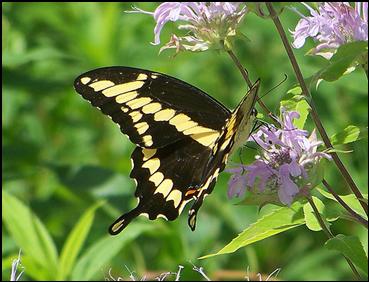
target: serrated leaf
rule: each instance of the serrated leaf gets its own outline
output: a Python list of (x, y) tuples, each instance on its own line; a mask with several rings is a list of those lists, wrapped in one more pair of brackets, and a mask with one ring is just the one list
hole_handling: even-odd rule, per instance
[(57, 280), (66, 280), (72, 269), (75, 263), (77, 257), (86, 239), (93, 221), (96, 209), (100, 207), (104, 203), (100, 202), (91, 207), (83, 214), (70, 233), (65, 243), (61, 252)]
[[(367, 216), (361, 205), (359, 200), (358, 200), (354, 194), (351, 194), (347, 195), (343, 195), (345, 196), (340, 195), (339, 197), (351, 208), (357, 213), (364, 218), (367, 219)], [(333, 195), (326, 191), (322, 189), (317, 189), (321, 195), (322, 194), (325, 197), (332, 200), (337, 201)], [(367, 194), (363, 194), (363, 197), (367, 199), (368, 197), (368, 195)]]
[[(310, 230), (314, 231), (318, 231), (322, 230), (322, 229), (316, 217), (313, 209), (310, 204), (311, 203), (306, 203), (303, 207), (305, 222), (306, 225)], [(322, 215), (325, 207), (324, 203), (318, 198), (313, 196), (312, 199), (318, 210), (321, 215)]]
[(359, 268), (368, 276), (368, 259), (364, 250), (363, 246), (357, 236), (348, 236), (340, 234), (329, 240), (325, 243), (325, 247), (330, 250), (338, 251), (344, 255), (348, 258)]
[(343, 131), (333, 135), (330, 138), (332, 145), (338, 145), (345, 144), (357, 141), (359, 137), (360, 133), (360, 128), (356, 126), (352, 125), (348, 125)]
[(15, 197), (2, 189), (2, 218), (9, 232), (16, 242), (19, 248), (34, 261), (33, 264), (37, 264), (40, 272), (46, 272), (46, 274), (43, 278), (51, 279), (56, 272), (57, 268), (58, 258), (57, 252), (55, 244), (45, 226), (35, 214), (31, 210)]
[(134, 222), (129, 225), (124, 231), (124, 233), (117, 236), (106, 236), (102, 238), (89, 248), (81, 258), (77, 261), (75, 266), (73, 270), (71, 279), (75, 281), (85, 281), (93, 279), (98, 272), (101, 272), (103, 267), (106, 266), (106, 274), (109, 267), (105, 265), (125, 246), (131, 241), (143, 233), (153, 229), (153, 225), (136, 223)]
[(200, 257), (200, 259), (208, 258), (210, 257), (228, 253), (232, 253), (240, 248), (288, 230), (304, 224), (304, 220), (303, 216), (301, 212), (302, 204), (297, 202), (290, 207), (283, 207), (275, 210), (259, 219), (258, 221), (251, 225), (247, 228), (222, 249), (216, 253)]

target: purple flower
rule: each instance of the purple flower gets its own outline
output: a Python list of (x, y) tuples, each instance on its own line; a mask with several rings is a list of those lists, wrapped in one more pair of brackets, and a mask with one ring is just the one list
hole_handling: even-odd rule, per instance
[(281, 130), (271, 126), (263, 126), (249, 138), (254, 140), (263, 150), (262, 154), (256, 156), (256, 160), (251, 165), (240, 165), (227, 171), (233, 173), (229, 182), (228, 196), (231, 197), (244, 195), (246, 189), (255, 194), (268, 193), (276, 193), (281, 203), (289, 205), (293, 202), (294, 198), (298, 193), (300, 187), (309, 183), (310, 174), (322, 158), (332, 159), (327, 153), (316, 151), (322, 142), (317, 140), (315, 130), (309, 135), (307, 131), (296, 128), (293, 124), (294, 119), (299, 118), (299, 114), (293, 111), (287, 112), (282, 109)]
[(153, 15), (156, 22), (154, 30), (154, 45), (160, 44), (160, 33), (165, 24), (170, 21), (174, 22), (181, 21), (186, 24), (179, 25), (178, 29), (187, 31), (187, 35), (181, 37), (173, 34), (170, 40), (166, 45), (162, 47), (160, 51), (170, 48), (175, 48), (177, 52), (181, 50), (200, 51), (204, 51), (212, 47), (220, 49), (224, 47), (228, 42), (229, 38), (236, 35), (236, 29), (238, 25), (247, 11), (246, 5), (235, 2), (164, 2), (152, 13), (135, 8), (135, 12)]
[(338, 47), (346, 43), (357, 41), (368, 41), (368, 2), (355, 2), (355, 7), (350, 6), (349, 2), (321, 2), (317, 10), (315, 10), (305, 3), (303, 3), (310, 11), (311, 16), (305, 16), (296, 11), (302, 18), (298, 23), (295, 29), (292, 33), (294, 38), (293, 46), (296, 48), (300, 48), (304, 45), (306, 38), (310, 37), (319, 42), (319, 45), (312, 50), (313, 54), (317, 54), (329, 59), (330, 59)]

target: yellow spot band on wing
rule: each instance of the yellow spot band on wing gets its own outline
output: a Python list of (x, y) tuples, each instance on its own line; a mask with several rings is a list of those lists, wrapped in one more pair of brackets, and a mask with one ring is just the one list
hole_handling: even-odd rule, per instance
[(147, 105), (146, 105), (142, 108), (142, 112), (146, 114), (151, 114), (155, 113), (161, 109), (161, 107), (160, 103), (158, 103), (154, 102), (156, 103), (151, 103)]
[(151, 102), (151, 98), (147, 97), (142, 97), (144, 98), (140, 98), (132, 100), (128, 102), (127, 103), (128, 106), (132, 109), (136, 109), (141, 107)]
[(149, 127), (149, 125), (145, 122), (141, 122), (134, 125), (135, 126), (137, 130), (140, 135), (146, 132)]
[(173, 189), (166, 199), (166, 201), (173, 200), (174, 202), (174, 207), (176, 208), (178, 207), (180, 203), (182, 198), (182, 194), (179, 190), (175, 189)]
[(117, 95), (139, 89), (140, 88), (144, 85), (145, 82), (143, 81), (135, 81), (131, 82), (120, 84), (114, 86), (104, 90), (102, 93), (107, 97), (112, 97)]
[(165, 109), (160, 111), (156, 113), (155, 112), (154, 119), (156, 121), (167, 121), (171, 119), (175, 114), (175, 110), (171, 109)]
[(143, 161), (145, 161), (151, 158), (157, 151), (157, 149), (147, 149), (145, 147), (142, 151), (142, 152), (144, 156), (143, 157)]
[(94, 89), (95, 92), (100, 91), (107, 88), (115, 85), (112, 81), (106, 80), (100, 80), (102, 81), (98, 81), (90, 84), (89, 86)]
[(152, 158), (154, 159), (150, 159), (143, 164), (142, 167), (144, 168), (148, 168), (150, 172), (151, 175), (155, 173), (160, 166), (160, 160), (157, 158)]
[(190, 120), (190, 121), (185, 122), (177, 125), (177, 123), (175, 126), (177, 130), (182, 132), (183, 131), (188, 130), (186, 129), (192, 128), (198, 125), (198, 123)]
[(173, 186), (173, 184), (172, 180), (168, 179), (166, 179), (161, 182), (161, 183), (157, 188), (153, 194), (160, 193), (162, 194), (164, 198), (168, 195), (171, 190)]
[(186, 115), (182, 113), (180, 114), (179, 114), (170, 119), (169, 123), (176, 126), (186, 122), (192, 119)]
[(150, 135), (146, 135), (142, 137), (144, 144), (149, 147), (153, 145), (152, 136)]
[(155, 172), (151, 177), (150, 175), (149, 181), (153, 182), (154, 183), (157, 188), (162, 181), (163, 181), (164, 177), (164, 175), (160, 172)]
[(142, 118), (142, 114), (138, 111), (134, 111), (128, 114), (131, 116), (131, 117), (133, 121), (134, 122), (136, 123), (138, 121)]
[(138, 94), (136, 91), (132, 91), (130, 92), (118, 95), (115, 99), (117, 103), (121, 104), (131, 100), (135, 98)]
[(196, 127), (191, 128), (184, 131), (183, 133), (186, 135), (199, 134), (208, 133), (212, 133), (217, 132), (217, 131), (213, 129), (200, 126), (196, 126)]
[(86, 85), (87, 83), (91, 81), (91, 78), (89, 77), (84, 77), (79, 80), (83, 83), (82, 84)]
[(146, 80), (148, 77), (146, 74), (142, 73), (138, 75), (137, 80)]
[(191, 135), (192, 140), (193, 139), (199, 143), (207, 147), (211, 147), (211, 145), (215, 143), (219, 136), (219, 134), (216, 130), (215, 132), (211, 132), (207, 133), (197, 134)]

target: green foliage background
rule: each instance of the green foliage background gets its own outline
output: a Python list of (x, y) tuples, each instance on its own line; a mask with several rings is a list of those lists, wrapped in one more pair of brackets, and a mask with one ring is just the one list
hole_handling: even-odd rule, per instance
[[(238, 71), (226, 55), (214, 52), (184, 53), (172, 58), (170, 52), (158, 53), (160, 46), (152, 46), (154, 21), (151, 16), (123, 13), (131, 8), (131, 4), (113, 3), (2, 3), (2, 157), (3, 189), (21, 201), (37, 215), (55, 242), (59, 255), (68, 235), (84, 212), (100, 200), (106, 200), (95, 212), (95, 216), (71, 268), (77, 265), (86, 271), (95, 265), (85, 265), (78, 260), (90, 252), (89, 248), (103, 238), (100, 248), (106, 256), (113, 256), (88, 279), (104, 279), (111, 267), (113, 275), (128, 278), (129, 274), (125, 267), (135, 271), (138, 278), (149, 272), (177, 271), (178, 265), (185, 265), (181, 280), (199, 278), (199, 274), (191, 270), (191, 262), (203, 268), (210, 277), (221, 279), (226, 271), (232, 270), (239, 275), (238, 279), (244, 279), (247, 267), (253, 272), (268, 274), (277, 268), (282, 268), (279, 278), (289, 280), (334, 280), (351, 279), (352, 275), (344, 260), (334, 252), (321, 248), (326, 238), (322, 232), (311, 233), (304, 225), (241, 249), (235, 253), (198, 261), (198, 257), (217, 251), (259, 217), (257, 207), (237, 206), (225, 196), (229, 174), (223, 172), (212, 195), (206, 199), (199, 216), (197, 230), (192, 233), (188, 227), (186, 212), (175, 222), (153, 221), (141, 217), (124, 232), (117, 238), (107, 237), (107, 228), (117, 216), (135, 206), (134, 183), (128, 177), (130, 170), (130, 156), (133, 146), (115, 125), (73, 91), (73, 80), (82, 72), (102, 66), (119, 65), (143, 68), (163, 72), (188, 82), (204, 90), (230, 108), (234, 107), (245, 93), (246, 87)], [(254, 80), (261, 77), (261, 93), (265, 93), (288, 75), (287, 81), (264, 97), (265, 103), (277, 113), (279, 102), (295, 82), (290, 64), (271, 20), (264, 20), (248, 14), (240, 29), (251, 41), (237, 41), (236, 52)], [(368, 116), (367, 80), (362, 70), (357, 70), (333, 83), (322, 82), (318, 89), (311, 88), (322, 121), (330, 135), (343, 130), (348, 125), (367, 126)], [(368, 155), (367, 138), (343, 147), (354, 152), (341, 156), (357, 184), (365, 193), (368, 181)], [(11, 236), (3, 221), (2, 238), (3, 280), (9, 279), (11, 260), (17, 256), (20, 242)], [(305, 78), (311, 76), (327, 64), (323, 58), (303, 56), (310, 46), (295, 51)], [(333, 224), (334, 233), (357, 234), (367, 246), (367, 230), (349, 221), (340, 221)], [(340, 194), (349, 193), (337, 170), (330, 164), (325, 177)], [(281, 16), (285, 29), (294, 29), (299, 15), (287, 9)], [(170, 23), (164, 30), (161, 39), (165, 44), (176, 27)], [(41, 280), (43, 273), (30, 274), (25, 268), (25, 279)], [(16, 209), (10, 214), (3, 214), (3, 218), (10, 217), (23, 222)], [(139, 3), (140, 8), (153, 11), (157, 4)], [(25, 259), (32, 255), (23, 250)], [(64, 263), (72, 258), (65, 255)], [(22, 235), (27, 238), (27, 227)], [(76, 247), (71, 246), (69, 256)], [(79, 277), (66, 275), (68, 279)]]

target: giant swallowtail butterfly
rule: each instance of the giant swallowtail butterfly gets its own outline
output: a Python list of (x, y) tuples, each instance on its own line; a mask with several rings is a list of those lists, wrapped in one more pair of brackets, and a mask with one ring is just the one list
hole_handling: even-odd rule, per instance
[(136, 217), (143, 214), (152, 220), (161, 217), (170, 220), (176, 219), (188, 202), (194, 201), (189, 211), (188, 222), (191, 229), (195, 229), (197, 213), (205, 197), (212, 192), (219, 174), (224, 168), (230, 155), (237, 147), (248, 139), (256, 114), (254, 108), (260, 81), (256, 82), (233, 112), (199, 89), (182, 81), (160, 73), (128, 67), (105, 67), (84, 73), (75, 80), (74, 86), (77, 92), (120, 126), (121, 131), (137, 146), (131, 156), (133, 168), (129, 176), (135, 180), (137, 186), (135, 194), (138, 200), (137, 207), (119, 217), (110, 227), (109, 232), (114, 235), (118, 234)]

